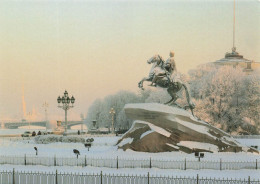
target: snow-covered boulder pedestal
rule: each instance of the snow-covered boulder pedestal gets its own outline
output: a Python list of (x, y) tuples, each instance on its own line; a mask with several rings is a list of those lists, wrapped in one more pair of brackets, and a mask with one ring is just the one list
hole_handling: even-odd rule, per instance
[(240, 151), (258, 152), (258, 151), (242, 145), (235, 140), (228, 134), (221, 130), (211, 125), (192, 116), (190, 112), (179, 108), (156, 103), (145, 103), (141, 104), (127, 104), (124, 108), (127, 117), (135, 121), (129, 131), (124, 134), (117, 144), (119, 149), (124, 149), (122, 150), (130, 149), (135, 151), (148, 152), (182, 151), (187, 153), (191, 153), (196, 151), (213, 152), (242, 152)]

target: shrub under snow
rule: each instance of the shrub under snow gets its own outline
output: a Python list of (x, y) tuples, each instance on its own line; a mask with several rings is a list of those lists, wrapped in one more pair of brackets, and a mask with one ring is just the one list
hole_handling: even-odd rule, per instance
[(75, 143), (84, 143), (85, 141), (85, 139), (80, 137), (72, 136), (53, 135), (39, 135), (41, 136), (36, 136), (35, 139), (34, 139), (36, 143), (41, 144), (45, 144), (58, 142)]

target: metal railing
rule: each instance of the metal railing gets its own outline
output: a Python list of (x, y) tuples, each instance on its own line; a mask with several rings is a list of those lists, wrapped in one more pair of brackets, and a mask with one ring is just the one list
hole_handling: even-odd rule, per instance
[(145, 175), (133, 175), (111, 174), (103, 174), (102, 172), (95, 174), (86, 174), (74, 173), (76, 174), (68, 173), (59, 173), (56, 169), (56, 172), (46, 172), (42, 173), (36, 172), (18, 172), (13, 169), (13, 171), (0, 171), (0, 184), (87, 184), (85, 183), (92, 184), (152, 184), (211, 184), (259, 184), (260, 180), (251, 180), (249, 176), (247, 179), (230, 179), (202, 178), (198, 175), (195, 177), (172, 177), (168, 176), (164, 177), (152, 176), (148, 173)]
[(171, 169), (177, 169), (181, 170), (192, 169), (197, 170), (202, 169), (225, 170), (255, 169), (258, 169), (258, 160), (252, 161), (222, 161), (221, 159), (217, 161), (211, 160), (201, 160), (201, 161), (182, 159), (184, 160), (161, 160), (149, 158), (147, 159), (135, 159), (114, 157), (112, 158), (99, 158), (83, 156), (79, 156), (78, 159), (75, 157), (60, 157), (52, 156), (54, 157), (46, 156), (27, 155), (21, 156), (10, 156), (2, 155), (0, 158), (0, 164), (25, 165), (31, 165), (54, 166), (83, 166), (81, 167), (90, 166), (96, 167), (119, 168), (148, 168)]

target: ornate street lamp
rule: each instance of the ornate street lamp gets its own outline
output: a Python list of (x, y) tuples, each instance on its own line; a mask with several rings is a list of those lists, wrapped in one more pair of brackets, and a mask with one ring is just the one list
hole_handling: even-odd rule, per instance
[(115, 112), (114, 108), (111, 108), (110, 112), (109, 113), (111, 114), (112, 118), (112, 128), (110, 129), (112, 129), (111, 133), (114, 134), (115, 133), (114, 128), (114, 116), (116, 112)]
[(66, 135), (67, 131), (67, 110), (68, 110), (73, 107), (74, 101), (75, 103), (75, 98), (73, 96), (70, 98), (69, 99), (68, 92), (65, 90), (64, 94), (61, 98), (60, 95), (57, 99), (58, 104), (62, 104), (58, 106), (58, 107), (63, 109), (65, 112), (65, 128), (64, 135)]

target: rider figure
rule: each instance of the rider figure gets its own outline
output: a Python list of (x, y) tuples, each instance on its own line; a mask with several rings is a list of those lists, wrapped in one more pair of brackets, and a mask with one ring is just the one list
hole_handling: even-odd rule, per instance
[(170, 57), (166, 60), (165, 65), (163, 68), (165, 72), (165, 73), (162, 74), (162, 73), (159, 74), (154, 76), (153, 80), (152, 81), (151, 85), (152, 87), (154, 83), (155, 85), (153, 86), (156, 86), (156, 82), (158, 79), (159, 78), (166, 75), (167, 78), (170, 83), (172, 73), (176, 73), (177, 72), (176, 65), (174, 59), (174, 53), (172, 50), (169, 55)]
[(170, 57), (166, 60), (165, 65), (166, 75), (168, 79), (169, 81), (171, 76), (171, 75), (176, 73), (177, 72), (176, 65), (174, 59), (174, 53), (172, 50), (169, 55)]

